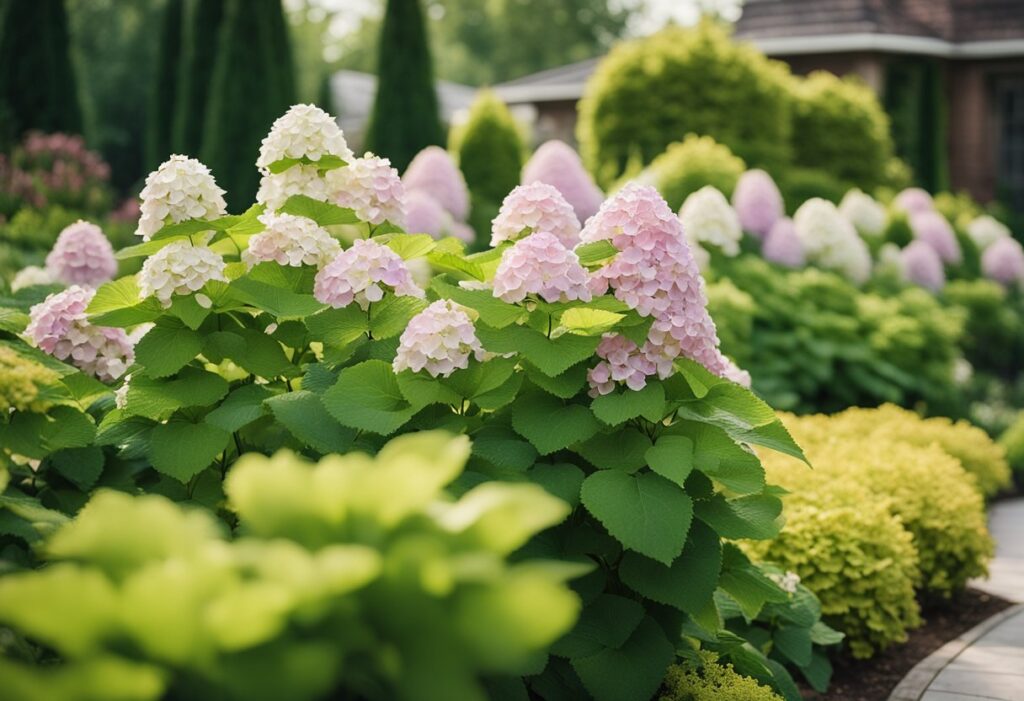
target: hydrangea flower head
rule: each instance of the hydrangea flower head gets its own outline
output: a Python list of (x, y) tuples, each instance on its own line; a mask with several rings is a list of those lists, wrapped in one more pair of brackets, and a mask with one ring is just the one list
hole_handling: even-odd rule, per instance
[(798, 268), (803, 266), (805, 262), (803, 249), (801, 241), (796, 232), (795, 226), (791, 218), (785, 217), (775, 223), (764, 240), (762, 247), (762, 256), (769, 261), (790, 268)]
[(448, 377), (456, 370), (467, 368), (471, 356), (479, 360), (484, 360), (485, 352), (476, 335), (472, 320), (461, 306), (447, 299), (442, 299), (434, 302), (421, 312), (412, 318), (400, 338), (399, 346), (393, 362), (395, 372), (410, 370), (417, 372), (424, 370), (434, 377)]
[(576, 253), (566, 248), (554, 234), (538, 231), (518, 241), (504, 253), (495, 274), (493, 285), (494, 296), (510, 303), (520, 302), (530, 294), (537, 295), (549, 303), (574, 300), (590, 301), (592, 295), (588, 287), (588, 273), (582, 266)]
[(208, 168), (197, 160), (181, 155), (173, 155), (148, 176), (140, 194), (141, 202), (140, 208), (141, 214), (136, 233), (146, 241), (168, 223), (177, 223), (192, 219), (216, 219), (226, 214), (227, 209), (223, 190), (218, 187)]
[(514, 241), (529, 233), (543, 231), (554, 234), (566, 248), (574, 248), (579, 241), (580, 225), (573, 209), (555, 188), (544, 183), (536, 182), (528, 185), (521, 185), (514, 188), (504, 200), (498, 214), (492, 222), (492, 232), (491, 245), (496, 246), (505, 241)]
[(942, 261), (936, 251), (923, 240), (914, 240), (901, 253), (901, 267), (904, 277), (909, 281), (936, 293), (944, 287), (946, 279)]
[(447, 151), (438, 146), (428, 146), (419, 152), (410, 163), (402, 178), (406, 192), (421, 191), (431, 196), (457, 221), (465, 221), (469, 211), (469, 193), (464, 177)]
[(1011, 237), (1005, 237), (993, 242), (983, 253), (981, 259), (981, 266), (983, 274), (988, 278), (996, 281), (1007, 287), (1020, 286), (1024, 281), (1024, 249), (1019, 242)]
[(25, 288), (38, 285), (50, 285), (55, 283), (53, 276), (44, 268), (37, 266), (27, 266), (19, 271), (12, 280), (10, 286), (13, 293)]
[(903, 189), (893, 200), (893, 204), (895, 208), (909, 214), (934, 210), (934, 202), (930, 194), (926, 191), (920, 188), (914, 187)]
[(827, 269), (835, 270), (856, 284), (863, 284), (871, 275), (871, 258), (869, 250), (850, 222), (841, 215), (834, 204), (821, 198), (810, 198), (794, 214), (794, 227), (803, 249), (806, 260)]
[(324, 229), (308, 218), (271, 212), (266, 212), (257, 218), (267, 228), (250, 238), (247, 250), (242, 253), (242, 259), (250, 268), (260, 262), (273, 261), (285, 266), (298, 267), (305, 265), (322, 266), (335, 257), (340, 251), (340, 244)]
[(775, 182), (766, 171), (758, 169), (752, 169), (743, 173), (737, 183), (732, 196), (732, 203), (743, 229), (762, 239), (768, 234), (774, 224), (785, 215), (782, 196)]
[(140, 298), (145, 299), (154, 295), (165, 307), (169, 306), (174, 295), (189, 295), (195, 293), (211, 280), (227, 281), (224, 273), (226, 264), (222, 257), (206, 246), (196, 246), (187, 240), (172, 242), (146, 259), (139, 276)]
[(580, 222), (585, 222), (598, 211), (603, 200), (603, 194), (583, 165), (579, 156), (573, 148), (560, 140), (550, 140), (541, 145), (526, 163), (522, 172), (521, 184), (526, 185), (536, 182), (545, 183), (557, 189), (571, 206)]
[(452, 221), (451, 217), (438, 200), (423, 190), (407, 190), (405, 194), (404, 205), (406, 220), (406, 230), (411, 233), (425, 233), (436, 239), (443, 238), (451, 229)]
[(706, 186), (688, 196), (679, 213), (685, 234), (689, 240), (699, 242), (702, 246), (716, 248), (726, 255), (732, 257), (739, 254), (739, 243), (742, 238), (742, 229), (739, 218), (723, 194), (712, 186)]
[(611, 393), (619, 382), (636, 392), (646, 386), (647, 378), (656, 374), (657, 370), (655, 363), (647, 357), (633, 341), (619, 334), (606, 334), (597, 347), (596, 354), (602, 360), (589, 371), (587, 377), (591, 388), (589, 394), (594, 397)]
[(312, 161), (317, 161), (324, 156), (335, 156), (349, 162), (353, 155), (346, 142), (342, 131), (333, 118), (320, 108), (309, 104), (300, 104), (293, 106), (274, 122), (269, 133), (262, 141), (256, 165), (264, 174), (269, 173), (269, 166), (275, 162), (285, 159), (295, 159), (306, 158)]
[(96, 287), (112, 279), (117, 271), (117, 264), (111, 244), (97, 225), (80, 220), (62, 230), (46, 260), (46, 268), (53, 279), (68, 285), (77, 284), (92, 287)]
[(342, 252), (316, 275), (314, 286), (314, 296), (318, 301), (336, 308), (346, 307), (355, 300), (363, 310), (367, 309), (369, 304), (382, 300), (388, 287), (397, 296), (407, 296), (424, 297), (424, 291), (415, 284), (409, 270), (400, 256), (389, 248), (370, 239), (360, 239), (355, 241), (352, 247)]
[(912, 213), (909, 217), (909, 224), (915, 238), (923, 241), (935, 249), (942, 261), (946, 264), (959, 264), (962, 259), (962, 253), (954, 231), (952, 227), (942, 214), (936, 211), (929, 210)]
[(351, 161), (347, 166), (328, 171), (325, 177), (330, 198), (338, 205), (352, 209), (360, 219), (376, 226), (387, 221), (397, 226), (404, 226), (405, 220), (403, 205), (404, 189), (397, 171), (391, 165), (389, 160), (368, 153), (362, 157)]
[(998, 240), (1002, 238), (1011, 236), (1010, 229), (990, 215), (982, 215), (971, 220), (967, 227), (967, 233), (979, 250), (983, 251), (989, 246)]
[(123, 329), (93, 326), (87, 319), (86, 310), (96, 291), (75, 285), (61, 292), (49, 295), (44, 301), (33, 306), (30, 311), (30, 322), (25, 332), (37, 347), (49, 354), (105, 381), (112, 381), (121, 376), (134, 361), (134, 349)]
[(280, 173), (272, 174), (264, 174), (261, 178), (259, 189), (256, 196), (256, 201), (264, 206), (269, 210), (276, 210), (282, 207), (289, 198), (294, 195), (304, 195), (318, 201), (326, 202), (328, 198), (327, 183), (315, 165), (297, 164)]
[(580, 241), (586, 244), (608, 239), (621, 251), (636, 245), (642, 248), (649, 248), (667, 238), (677, 238), (682, 241), (682, 226), (677, 217), (654, 187), (634, 181), (627, 184), (602, 204), (598, 212), (588, 220), (580, 235)]
[(855, 188), (848, 191), (844, 196), (839, 206), (839, 211), (856, 229), (863, 237), (874, 238), (880, 236), (884, 233), (888, 218), (886, 210), (881, 204), (869, 195)]

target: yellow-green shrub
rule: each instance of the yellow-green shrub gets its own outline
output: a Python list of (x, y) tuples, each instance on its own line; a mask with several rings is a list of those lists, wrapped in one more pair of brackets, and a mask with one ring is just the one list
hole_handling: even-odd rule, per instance
[(26, 359), (7, 346), (0, 345), (0, 413), (5, 415), (11, 411), (45, 412), (50, 404), (41, 394), (41, 390), (44, 386), (54, 383), (58, 378), (57, 373), (39, 364)]
[(999, 439), (999, 443), (1004, 449), (1009, 465), (1014, 472), (1020, 472), (1024, 473), (1024, 412), (1020, 412), (1012, 425), (1005, 431)]
[(654, 159), (648, 171), (654, 183), (673, 210), (678, 210), (689, 195), (707, 185), (713, 186), (727, 196), (731, 195), (739, 178), (746, 169), (745, 163), (726, 146), (709, 136), (700, 136), (690, 133), (681, 141), (670, 144), (665, 151)]
[(730, 664), (720, 664), (713, 653), (703, 655), (703, 666), (698, 670), (674, 664), (668, 671), (660, 701), (781, 701), (781, 697), (768, 687), (760, 685), (753, 679), (738, 674)]

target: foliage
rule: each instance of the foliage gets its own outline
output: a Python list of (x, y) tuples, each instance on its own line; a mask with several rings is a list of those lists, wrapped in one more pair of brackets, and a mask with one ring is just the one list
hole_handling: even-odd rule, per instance
[(977, 371), (989, 372), (1004, 378), (1015, 377), (1024, 367), (1024, 306), (1018, 296), (1009, 294), (1005, 288), (993, 281), (981, 279), (952, 281), (944, 289), (943, 296), (947, 303), (964, 309), (965, 329), (962, 343), (966, 358)]
[(883, 99), (886, 112), (891, 116), (891, 131), (896, 151), (908, 164), (914, 173), (916, 183), (933, 192), (948, 187), (949, 167), (946, 145), (948, 141), (948, 115), (943, 66), (941, 60), (924, 56), (908, 56), (887, 63), (883, 82), (885, 87)]
[(798, 167), (791, 167), (784, 170), (778, 183), (789, 213), (794, 213), (804, 201), (817, 197), (838, 204), (849, 189), (849, 185), (838, 179), (831, 169), (825, 168), (821, 169)]
[[(218, 47), (218, 38), (227, 0), (186, 0), (181, 50), (176, 74), (177, 84), (174, 90), (177, 98), (173, 107), (172, 143), (174, 152), (190, 155), (198, 154), (201, 145), (205, 111)], [(155, 163), (162, 162), (168, 151), (158, 155)]]
[(794, 141), (794, 162), (801, 166), (829, 172), (836, 179), (851, 182), (865, 189), (871, 189), (883, 184), (886, 165), (893, 155), (888, 119), (871, 88), (854, 78), (839, 78), (825, 71), (816, 71), (806, 78), (792, 83), (795, 102), (793, 121)]
[(666, 690), (660, 697), (660, 701), (781, 701), (781, 697), (776, 694), (769, 688), (760, 685), (754, 680), (736, 673), (731, 665), (718, 663), (716, 654), (707, 654), (702, 656), (702, 668), (693, 669), (677, 665), (672, 666), (665, 681)]
[(584, 161), (603, 187), (615, 181), (625, 170), (630, 157), (636, 154), (647, 164), (674, 142), (689, 133), (711, 136), (729, 148), (752, 167), (762, 167), (775, 174), (790, 161), (791, 98), (786, 87), (788, 72), (784, 65), (770, 60), (751, 46), (735, 43), (722, 27), (707, 19), (694, 29), (670, 27), (650, 37), (617, 45), (602, 61), (588, 83), (579, 106), (577, 136)]
[(444, 143), (444, 131), (441, 125), (429, 46), (424, 25), (420, 0), (388, 0), (378, 45), (377, 83), (378, 87), (365, 137), (367, 149), (389, 159), (399, 171), (403, 171), (415, 155), (425, 147)]
[(1019, 413), (1016, 419), (998, 439), (1006, 454), (1009, 466), (1017, 476), (1024, 474), (1024, 413)]
[(740, 367), (747, 367), (752, 360), (750, 351), (755, 317), (757, 313), (757, 304), (752, 296), (743, 291), (732, 281), (725, 277), (708, 285), (708, 310), (715, 321), (722, 347), (730, 350), (730, 355)]
[(120, 680), (135, 679), (141, 687), (134, 698), (261, 699), (319, 699), (329, 692), (383, 698), (486, 698), (477, 676), (509, 676), (528, 670), (535, 655), (572, 626), (581, 602), (562, 582), (580, 567), (528, 559), (510, 563), (507, 556), (536, 532), (563, 519), (570, 508), (535, 484), (481, 484), (452, 502), (442, 488), (459, 475), (470, 452), (469, 440), (442, 432), (423, 432), (391, 440), (374, 459), (357, 453), (309, 464), (284, 451), (269, 458), (249, 455), (235, 465), (226, 482), (227, 505), (240, 521), (239, 538), (229, 542), (211, 513), (179, 506), (161, 496), (133, 497), (112, 491), (98, 491), (74, 521), (58, 529), (42, 546), (53, 566), (0, 580), (0, 621), (60, 652), (65, 662), (57, 673), (4, 661), (4, 677), (27, 697), (76, 698), (65, 690), (68, 677), (105, 677), (111, 665), (122, 668)]
[(68, 21), (64, 0), (39, 0), (35, 2), (5, 2), (0, 10), (0, 152), (8, 150), (25, 132), (33, 129), (48, 132), (80, 133), (82, 128), (82, 117), (74, 71), (69, 53)]
[(711, 137), (688, 134), (684, 140), (670, 144), (665, 152), (655, 158), (648, 168), (648, 174), (673, 210), (678, 210), (689, 195), (707, 185), (713, 186), (729, 198), (740, 176), (746, 169), (743, 160), (737, 157), (725, 146), (718, 143)]

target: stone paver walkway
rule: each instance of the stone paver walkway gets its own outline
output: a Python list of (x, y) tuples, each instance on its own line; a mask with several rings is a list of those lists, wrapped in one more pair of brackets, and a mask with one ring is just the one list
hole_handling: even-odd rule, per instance
[(1024, 701), (1024, 498), (998, 503), (990, 510), (990, 529), (996, 541), (996, 555), (990, 566), (990, 577), (972, 582), (973, 587), (1018, 603), (945, 645), (916, 666), (892, 693), (888, 701)]

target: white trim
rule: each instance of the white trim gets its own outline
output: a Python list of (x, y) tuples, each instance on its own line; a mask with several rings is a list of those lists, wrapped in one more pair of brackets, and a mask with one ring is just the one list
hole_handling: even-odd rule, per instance
[(912, 54), (946, 58), (991, 58), (1024, 56), (1024, 39), (997, 40), (956, 43), (928, 37), (866, 33), (768, 38), (738, 38), (750, 42), (769, 56), (829, 53), (843, 53), (856, 51)]
[(493, 89), (496, 95), (503, 101), (509, 104), (516, 104), (532, 102), (547, 102), (567, 100), (579, 100), (582, 96), (585, 80), (573, 83), (542, 85), (521, 85), (495, 86)]

